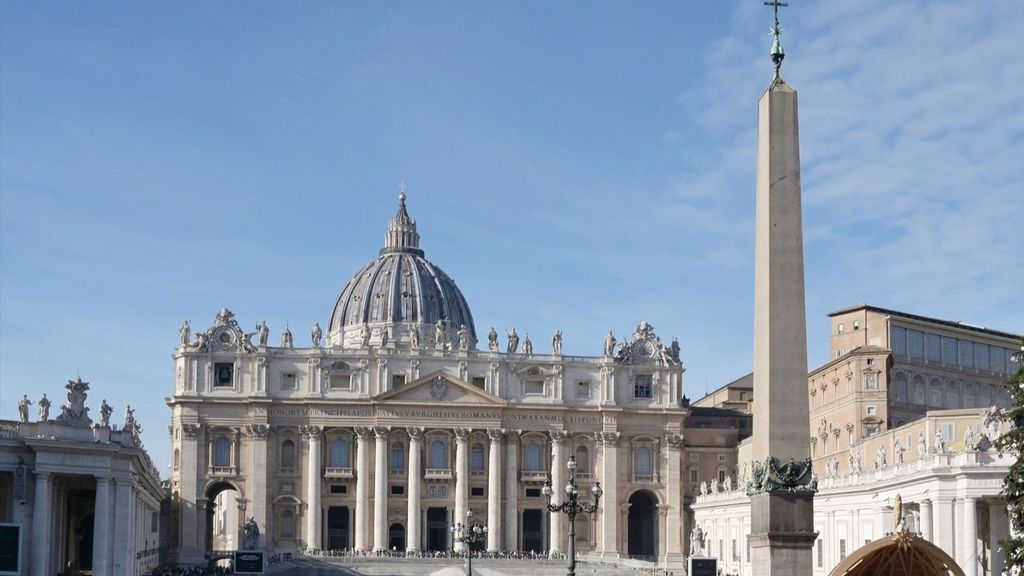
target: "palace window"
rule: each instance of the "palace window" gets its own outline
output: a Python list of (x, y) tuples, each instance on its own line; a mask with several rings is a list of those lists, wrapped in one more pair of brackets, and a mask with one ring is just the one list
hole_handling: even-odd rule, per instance
[(173, 466), (177, 469), (180, 465), (180, 452), (178, 448), (175, 448), (173, 452)]
[(484, 487), (477, 487), (471, 487), (470, 497), (481, 497), (485, 496), (485, 491)]
[(234, 364), (229, 362), (218, 362), (214, 364), (214, 387), (233, 387), (233, 376)]
[(854, 320), (853, 325), (853, 329), (855, 330), (859, 330), (860, 326), (860, 324), (859, 320)]
[(283, 373), (281, 387), (285, 390), (295, 390), (298, 388), (297, 381), (297, 373)]
[(231, 467), (231, 443), (229, 439), (225, 437), (221, 437), (216, 440), (214, 447), (214, 467)]
[(295, 445), (293, 441), (288, 438), (281, 443), (280, 450), (280, 470), (288, 472), (294, 471), (295, 467)]
[(641, 446), (637, 448), (635, 455), (635, 462), (636, 474), (638, 478), (650, 479), (653, 478), (652, 457), (650, 448), (646, 446)]
[(330, 494), (337, 494), (342, 495), (347, 494), (347, 485), (343, 484), (331, 484), (329, 490)]
[(866, 414), (869, 415), (876, 415), (877, 411), (876, 406), (872, 405), (870, 405), (866, 407)]
[(482, 390), (485, 389), (486, 383), (486, 377), (472, 377), (472, 385), (477, 388)]
[(534, 472), (541, 471), (544, 469), (542, 463), (542, 453), (541, 446), (536, 442), (532, 442), (526, 446), (524, 452), (524, 470)]
[(865, 388), (869, 390), (876, 390), (878, 387), (878, 375), (874, 373), (868, 373), (865, 377)]
[(577, 472), (584, 473), (590, 472), (589, 450), (584, 446), (578, 446), (575, 452), (577, 469)]
[(525, 393), (528, 395), (544, 395), (545, 391), (544, 380), (527, 380), (525, 383)]
[(436, 440), (431, 443), (430, 452), (430, 469), (448, 469), (448, 459), (447, 448), (444, 442), (440, 440)]
[(691, 468), (690, 471), (690, 482), (695, 483), (699, 482), (699, 472), (697, 468)]
[(397, 484), (390, 486), (390, 495), (396, 495), (400, 496), (405, 494), (405, 489), (404, 485)]
[(471, 473), (483, 473), (485, 470), (485, 455), (483, 446), (479, 444), (474, 444), (471, 449)]
[(726, 476), (726, 471), (722, 469), (718, 469), (718, 479), (720, 483), (724, 483)]
[(332, 374), (329, 378), (329, 383), (328, 385), (330, 390), (347, 390), (351, 389), (352, 381), (351, 375), (347, 374)]
[(391, 452), (391, 473), (404, 473), (406, 468), (405, 457), (405, 447), (401, 442), (397, 442), (392, 445)]
[(634, 379), (634, 398), (643, 398), (647, 399), (652, 398), (652, 383), (653, 379), (651, 374), (637, 374)]
[(578, 399), (589, 399), (591, 396), (591, 385), (589, 381), (578, 381), (576, 385), (576, 390), (575, 397)]
[(843, 334), (844, 332), (845, 327), (843, 323), (839, 323), (838, 326), (838, 334)]
[(348, 441), (344, 439), (336, 439), (331, 444), (329, 458), (329, 468), (350, 468), (350, 445)]
[(392, 377), (392, 389), (397, 389), (401, 387), (405, 384), (406, 380), (406, 376), (403, 374), (393, 374)]

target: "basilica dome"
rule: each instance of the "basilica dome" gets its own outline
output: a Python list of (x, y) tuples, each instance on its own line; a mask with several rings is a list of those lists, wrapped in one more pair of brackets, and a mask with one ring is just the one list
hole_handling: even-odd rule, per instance
[(438, 337), (451, 347), (458, 346), (461, 330), (470, 348), (476, 345), (476, 335), (472, 317), (467, 301), (453, 280), (442, 270), (424, 257), (414, 219), (409, 216), (405, 205), (406, 195), (401, 194), (398, 212), (388, 225), (384, 247), (380, 251), (379, 257), (356, 273), (343, 289), (335, 305), (329, 325), (329, 340), (332, 345), (350, 348), (393, 345), (435, 347)]

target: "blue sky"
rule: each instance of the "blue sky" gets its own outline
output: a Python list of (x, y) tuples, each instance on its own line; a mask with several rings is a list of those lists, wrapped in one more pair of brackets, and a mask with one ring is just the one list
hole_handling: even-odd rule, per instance
[[(515, 326), (544, 351), (554, 330), (564, 331), (566, 354), (597, 354), (608, 328), (623, 336), (646, 318), (664, 339), (680, 337), (691, 399), (750, 370), (752, 353), (754, 159), (757, 99), (771, 78), (768, 8), (749, 2), (354, 2), (0, 3), (0, 417), (13, 419), (21, 392), (63, 399), (63, 384), (78, 373), (93, 385), (92, 404), (136, 405), (146, 444), (163, 471), (168, 460), (165, 396), (172, 394), (172, 352), (182, 319), (205, 328), (221, 306), (230, 306), (245, 327), (265, 319), (276, 336), (287, 321), (303, 346), (312, 322), (326, 324), (336, 297), (351, 275), (376, 256), (402, 180), (428, 256), (458, 282), (473, 309), (478, 332)], [(1020, 225), (1024, 211), (1024, 61), (1019, 57), (1024, 5), (1019, 2), (793, 2), (783, 13), (786, 79), (800, 91), (810, 365), (827, 360), (828, 311), (861, 302), (1024, 333), (1024, 255)]]

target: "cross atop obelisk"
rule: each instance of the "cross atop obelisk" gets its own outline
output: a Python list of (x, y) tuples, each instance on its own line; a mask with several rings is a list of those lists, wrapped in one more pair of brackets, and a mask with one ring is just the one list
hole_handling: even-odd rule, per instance
[(800, 575), (813, 573), (811, 548), (816, 537), (813, 524), (813, 497), (816, 487), (809, 456), (810, 440), (807, 383), (807, 360), (797, 91), (780, 79), (779, 71), (784, 55), (779, 38), (778, 7), (786, 5), (776, 0), (764, 3), (775, 8), (772, 55), (776, 75), (759, 101), (756, 203), (754, 387), (752, 455), (756, 463), (748, 489), (751, 500), (751, 542), (753, 575)]

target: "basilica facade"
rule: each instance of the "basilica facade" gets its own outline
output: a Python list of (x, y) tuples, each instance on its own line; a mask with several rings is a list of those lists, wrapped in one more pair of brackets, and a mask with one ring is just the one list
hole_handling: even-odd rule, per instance
[(596, 356), (564, 356), (560, 332), (541, 348), (511, 328), (501, 340), (493, 327), (480, 343), (468, 302), (452, 279), (423, 255), (415, 221), (408, 214), (403, 193), (378, 258), (359, 271), (342, 290), (325, 331), (316, 323), (308, 335), (309, 346), (298, 347), (287, 328), (273, 346), (265, 322), (246, 334), (232, 312), (223, 308), (208, 329), (194, 332), (185, 323), (175, 355), (175, 393), (167, 402), (172, 411), (171, 562), (196, 564), (227, 546), (265, 549), (270, 554), (308, 549), (425, 551), (458, 549), (449, 528), (472, 512), (474, 520), (488, 525), (486, 550), (565, 551), (568, 530), (563, 515), (545, 512), (544, 481), (553, 483), (556, 503), (568, 477), (567, 460), (573, 455), (581, 491), (599, 482), (605, 494), (597, 512), (577, 518), (576, 549), (608, 557), (641, 557), (671, 565), (682, 562), (688, 524), (684, 503), (699, 480), (734, 467), (736, 431), (729, 419), (703, 418), (690, 435), (686, 429), (692, 412), (682, 394), (684, 372), (678, 342), (664, 343), (649, 323), (641, 322), (630, 336), (595, 335)]

